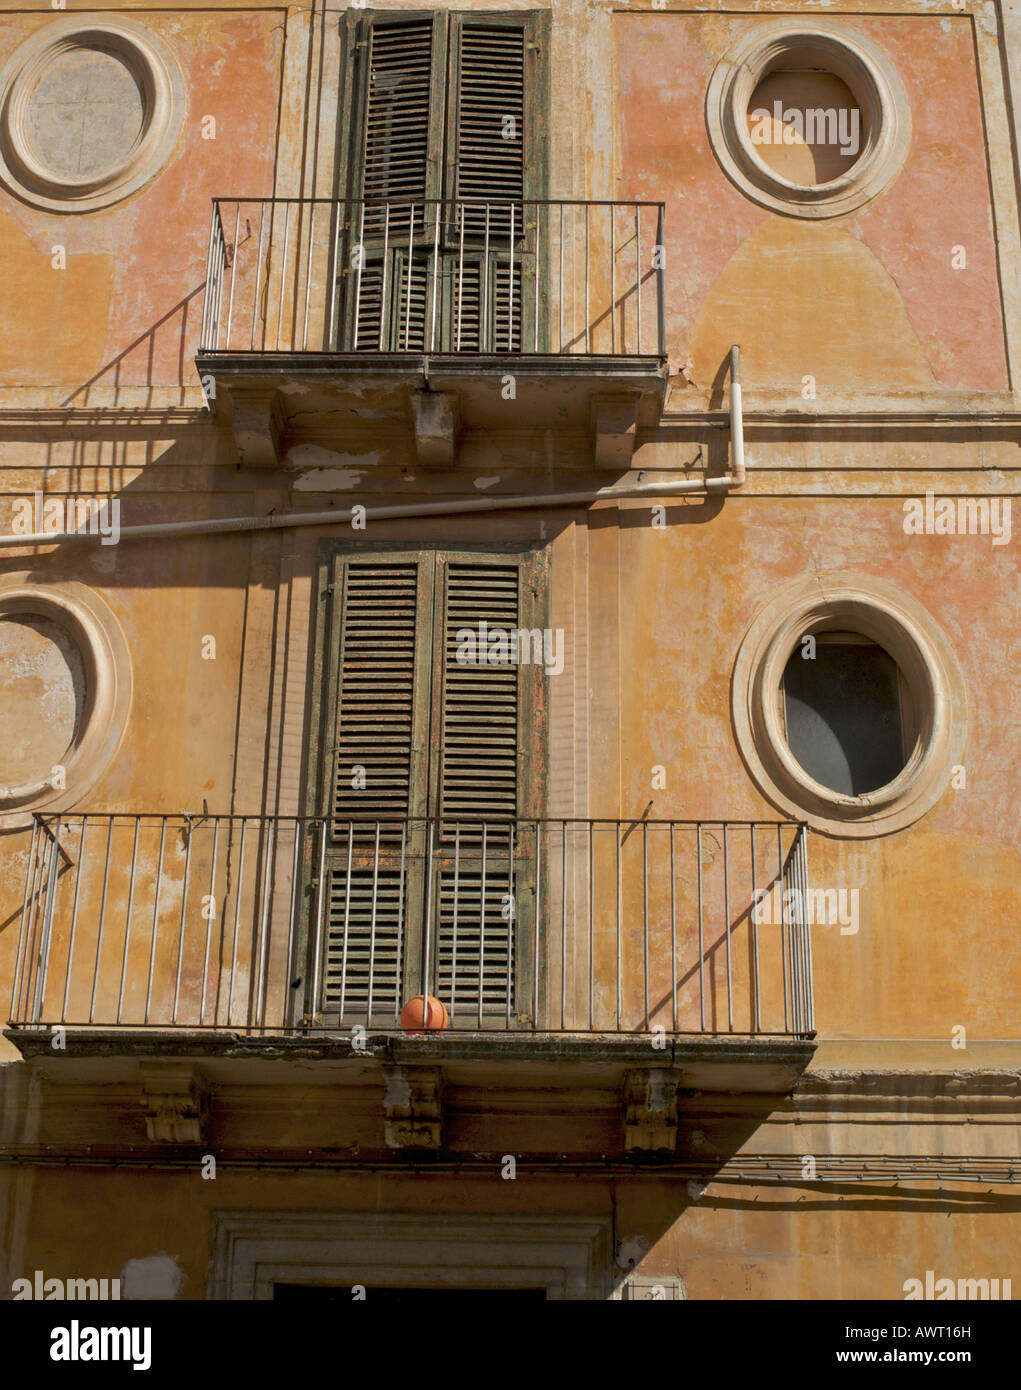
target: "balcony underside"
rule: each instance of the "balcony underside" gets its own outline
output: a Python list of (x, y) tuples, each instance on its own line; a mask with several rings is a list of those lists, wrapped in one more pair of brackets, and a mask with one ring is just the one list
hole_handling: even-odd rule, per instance
[(457, 463), (457, 438), (465, 431), (513, 432), (547, 427), (590, 436), (596, 466), (624, 472), (629, 467), (636, 429), (657, 424), (668, 384), (666, 358), (646, 356), (551, 354), (268, 352), (206, 353), (195, 359), (200, 376), (212, 387), (217, 415), (231, 425), (241, 461), (247, 466), (277, 467), (291, 443), (349, 443), (351, 434), (369, 431), (408, 443), (423, 466), (452, 467)]

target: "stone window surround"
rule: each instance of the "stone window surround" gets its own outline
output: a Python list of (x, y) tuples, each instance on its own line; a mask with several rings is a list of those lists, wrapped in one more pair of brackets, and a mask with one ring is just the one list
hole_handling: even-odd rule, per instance
[[(810, 219), (835, 217), (857, 211), (886, 187), (901, 169), (911, 138), (910, 109), (904, 87), (894, 66), (878, 46), (840, 23), (813, 20), (786, 19), (756, 24), (724, 55), (714, 70), (707, 93), (706, 122), (713, 151), (728, 177), (748, 198), (771, 210)], [(858, 101), (866, 140), (858, 158), (844, 176), (819, 184), (799, 185), (773, 172), (760, 157), (747, 129), (747, 112), (756, 87), (787, 55), (807, 53), (819, 59), (824, 68), (843, 80)]]
[[(46, 23), (15, 51), (0, 74), (0, 181), (19, 198), (41, 209), (59, 213), (96, 211), (124, 199), (148, 182), (168, 160), (180, 134), (185, 114), (185, 89), (180, 69), (169, 47), (159, 36), (133, 20), (104, 14), (71, 16)], [(143, 129), (126, 159), (97, 175), (74, 179), (63, 177), (46, 168), (33, 152), (24, 128), (28, 102), (47, 65), (57, 54), (72, 48), (96, 45), (120, 58), (134, 73), (143, 93)]]
[(350, 1287), (379, 1285), (435, 1287), (439, 1283), (457, 1287), (545, 1288), (548, 1300), (606, 1299), (611, 1296), (612, 1237), (610, 1220), (598, 1217), (438, 1214), (398, 1214), (315, 1212), (214, 1212), (213, 1245), (208, 1295), (212, 1300), (272, 1300), (274, 1282), (321, 1282)]
[(0, 789), (0, 828), (10, 829), (28, 823), (31, 811), (59, 812), (80, 804), (112, 761), (126, 729), (132, 694), (132, 665), (128, 645), (116, 617), (101, 595), (76, 580), (42, 584), (33, 581), (29, 572), (13, 572), (0, 577), (0, 619), (30, 616), (44, 617), (61, 627), (81, 653), (85, 682), (85, 700), (80, 725), (72, 745), (64, 757), (66, 789), (55, 789), (49, 779)]
[[(960, 762), (966, 735), (967, 699), (963, 673), (947, 639), (922, 605), (884, 581), (856, 574), (826, 573), (802, 576), (786, 584), (757, 616), (742, 641), (732, 677), (732, 713), (737, 743), (750, 773), (763, 794), (784, 812), (825, 833), (840, 838), (868, 838), (891, 833), (912, 824), (933, 807), (947, 789), (954, 766)], [(906, 766), (892, 782), (868, 794), (850, 796), (832, 791), (810, 777), (795, 759), (783, 733), (778, 704), (781, 680), (788, 660), (804, 635), (836, 628), (860, 633), (881, 645), (897, 663), (910, 693), (918, 736)]]

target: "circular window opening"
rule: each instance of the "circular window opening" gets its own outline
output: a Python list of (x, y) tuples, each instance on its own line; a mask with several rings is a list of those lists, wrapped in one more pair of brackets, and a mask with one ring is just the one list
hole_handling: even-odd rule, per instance
[(173, 54), (161, 38), (133, 20), (113, 16), (69, 17), (49, 22), (16, 50), (0, 73), (0, 182), (29, 204), (56, 212), (88, 212), (109, 206), (142, 188), (169, 160), (183, 125), (185, 102), (183, 78)]
[(0, 748), (0, 780), (6, 783), (31, 783), (49, 778), (55, 765), (61, 764), (80, 731), (85, 697), (85, 677), (80, 648), (54, 620), (34, 615), (18, 615), (0, 620), (0, 726), (7, 732)]
[(777, 176), (799, 186), (816, 186), (832, 182), (852, 170), (869, 140), (868, 121), (848, 84), (834, 73), (821, 69), (805, 54), (791, 57), (760, 79), (752, 94), (747, 111), (748, 134), (759, 158)]
[(913, 823), (944, 795), (964, 747), (967, 702), (963, 675), (952, 649), (930, 615), (915, 599), (871, 576), (820, 573), (788, 580), (753, 620), (737, 654), (732, 685), (732, 716), (738, 746), (755, 783), (774, 804), (817, 829), (836, 836), (865, 837), (888, 833)]
[(120, 166), (130, 155), (143, 132), (146, 116), (143, 83), (123, 57), (98, 46), (71, 47), (51, 58), (26, 99), (24, 132), (27, 144), (41, 164), (63, 179), (97, 178)]
[(870, 793), (893, 782), (907, 764), (918, 735), (912, 718), (909, 688), (902, 672), (885, 648), (863, 635), (849, 631), (821, 631), (804, 636), (789, 658), (781, 682), (779, 709), (781, 725), (794, 759), (812, 779), (834, 792), (854, 797)]
[(859, 209), (882, 191), (899, 172), (910, 144), (910, 115), (905, 90), (893, 65), (879, 47), (845, 24), (775, 20), (753, 24), (716, 65), (707, 90), (706, 119), (710, 143), (723, 170), (741, 192), (764, 207), (805, 218), (837, 217)]

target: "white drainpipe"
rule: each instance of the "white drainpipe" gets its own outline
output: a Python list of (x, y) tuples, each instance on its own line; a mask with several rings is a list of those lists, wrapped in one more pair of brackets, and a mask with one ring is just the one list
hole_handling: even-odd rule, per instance
[[(716, 478), (679, 480), (547, 494), (401, 504), (365, 509), (365, 520), (382, 520), (572, 506), (606, 500), (651, 498), (724, 491), (740, 486), (746, 481), (740, 384), (738, 380), (738, 346), (731, 347), (730, 419), (731, 439), (731, 471)], [(119, 539), (144, 539), (338, 525), (346, 521), (342, 511), (335, 508), (317, 511), (127, 526), (119, 530)], [(82, 530), (74, 532), (51, 532), (0, 536), (0, 549), (55, 544), (59, 542), (101, 540), (99, 531)]]

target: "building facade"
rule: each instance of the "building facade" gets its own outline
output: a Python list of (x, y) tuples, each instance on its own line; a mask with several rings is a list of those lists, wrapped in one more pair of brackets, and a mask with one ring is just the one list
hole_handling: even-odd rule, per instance
[(951, 1279), (959, 1297), (1008, 1296), (1016, 1246), (1019, 1108), (1017, 558), (1010, 524), (1021, 432), (1020, 9), (1006, 0), (765, 6), (585, 3), (228, 8), (199, 0), (172, 12), (125, 4), (0, 12), (0, 240), (5, 271), (0, 346), (1, 977), (6, 989), (0, 1158), (5, 1297), (35, 1296), (17, 1281), (119, 1280), (123, 1298), (370, 1298), (440, 1289), (551, 1298), (905, 1299)]

